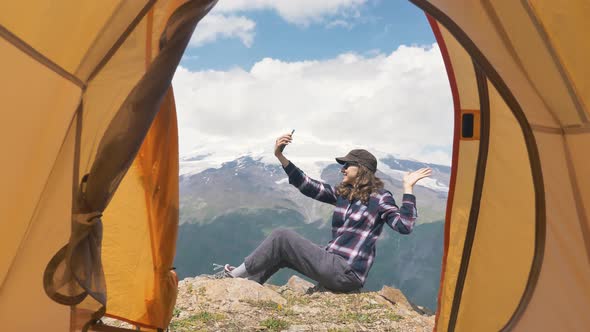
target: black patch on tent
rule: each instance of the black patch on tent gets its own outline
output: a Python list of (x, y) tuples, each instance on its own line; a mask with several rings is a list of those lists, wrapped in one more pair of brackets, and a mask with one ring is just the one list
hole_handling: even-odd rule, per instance
[(473, 138), (474, 134), (474, 114), (468, 113), (462, 115), (462, 122), (461, 120), (462, 126), (462, 137), (465, 138)]

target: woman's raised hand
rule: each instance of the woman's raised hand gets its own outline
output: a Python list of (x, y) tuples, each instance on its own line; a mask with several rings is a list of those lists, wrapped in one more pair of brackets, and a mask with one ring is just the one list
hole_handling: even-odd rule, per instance
[(274, 153), (276, 157), (282, 155), (282, 148), (292, 142), (292, 134), (288, 133), (281, 136), (276, 140), (275, 145)]
[(432, 173), (432, 169), (430, 168), (421, 168), (421, 169), (411, 172), (406, 173), (403, 178), (403, 182), (404, 190), (411, 193), (413, 186), (420, 180), (426, 177), (429, 177)]

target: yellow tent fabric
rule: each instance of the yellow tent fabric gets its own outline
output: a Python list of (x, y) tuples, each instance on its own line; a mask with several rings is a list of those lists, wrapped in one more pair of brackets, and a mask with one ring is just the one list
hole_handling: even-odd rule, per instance
[(0, 128), (0, 147), (8, 159), (3, 160), (0, 197), (0, 324), (5, 331), (72, 331), (88, 328), (88, 322), (105, 314), (118, 317), (148, 329), (167, 328), (176, 296), (175, 274), (170, 271), (174, 255), (178, 216), (178, 160), (175, 109), (170, 80), (197, 23), (212, 7), (216, 1), (159, 0), (39, 1), (0, 2), (0, 64), (3, 107)]
[[(453, 156), (453, 173), (447, 211), (443, 267), (435, 331), (586, 331), (590, 323), (590, 317), (586, 313), (590, 308), (590, 222), (588, 218), (590, 206), (590, 171), (589, 167), (590, 131), (588, 100), (590, 93), (588, 86), (590, 45), (583, 34), (590, 26), (584, 15), (590, 11), (590, 2), (576, 0), (565, 3), (545, 0), (517, 1), (492, 1), (410, 0), (427, 13), (445, 61), (455, 104), (455, 134)], [(475, 114), (472, 128), (465, 114)]]
[[(107, 296), (107, 315), (138, 324), (148, 326), (166, 327), (171, 317), (176, 297), (176, 281), (170, 271), (174, 259), (178, 224), (178, 153), (176, 120), (173, 96), (171, 90), (166, 96), (160, 111), (143, 143), (138, 155), (106, 211), (104, 216), (105, 220), (117, 220), (114, 231), (104, 234), (102, 255), (107, 284), (108, 289)], [(129, 239), (129, 234), (145, 234)], [(137, 220), (148, 221), (137, 224)]]

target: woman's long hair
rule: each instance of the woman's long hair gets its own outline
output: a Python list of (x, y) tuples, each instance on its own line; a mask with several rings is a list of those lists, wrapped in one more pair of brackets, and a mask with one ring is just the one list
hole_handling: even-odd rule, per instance
[(345, 197), (350, 201), (356, 199), (360, 200), (363, 204), (367, 204), (371, 194), (376, 192), (384, 187), (383, 182), (372, 172), (364, 166), (360, 165), (357, 175), (353, 184), (340, 183), (336, 188), (336, 194)]

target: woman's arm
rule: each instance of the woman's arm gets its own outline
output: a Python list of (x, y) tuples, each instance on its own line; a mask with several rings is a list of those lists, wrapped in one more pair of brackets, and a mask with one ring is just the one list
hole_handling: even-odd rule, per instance
[(281, 163), (289, 178), (289, 183), (298, 188), (300, 192), (309, 197), (320, 201), (334, 205), (336, 204), (337, 198), (333, 187), (326, 183), (313, 179), (309, 177), (286, 158), (283, 154), (280, 147), (289, 144), (292, 140), (292, 134), (286, 134), (277, 139), (275, 146), (275, 155)]
[(289, 178), (289, 183), (297, 188), (303, 194), (309, 197), (325, 203), (336, 205), (337, 199), (334, 188), (330, 185), (324, 182), (313, 179), (308, 176), (291, 162), (290, 161), (284, 169)]
[(380, 197), (379, 204), (379, 214), (384, 221), (394, 230), (402, 234), (408, 234), (412, 232), (417, 216), (417, 212), (415, 200), (415, 196), (412, 194), (404, 194), (402, 201), (402, 207), (399, 209), (392, 195), (388, 190)]
[(393, 229), (402, 234), (408, 234), (412, 231), (417, 218), (416, 199), (413, 193), (413, 186), (421, 179), (430, 176), (433, 171), (429, 168), (423, 168), (416, 171), (405, 174), (403, 178), (403, 183), (404, 193), (402, 201), (402, 207), (398, 208), (392, 195), (390, 192), (386, 192), (380, 199), (379, 204), (379, 213), (384, 221)]
[(282, 153), (276, 158), (278, 158), (280, 162), (283, 167), (287, 167), (288, 163), (289, 165), (289, 161)]

